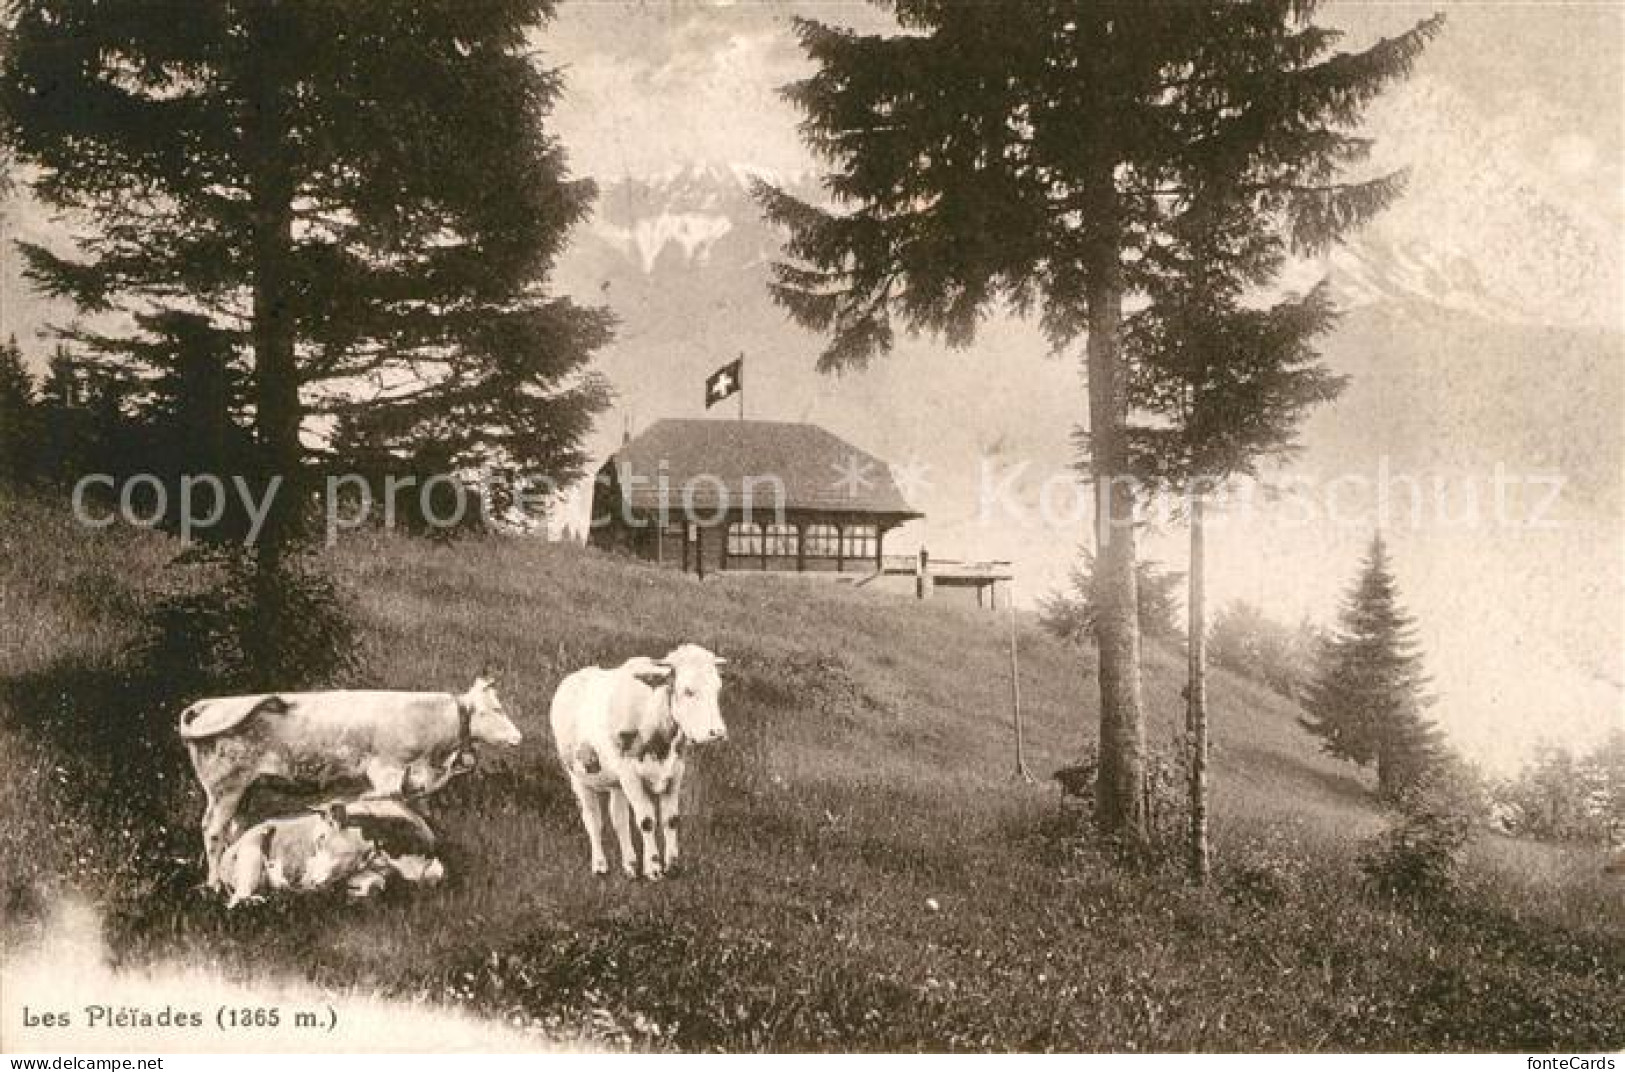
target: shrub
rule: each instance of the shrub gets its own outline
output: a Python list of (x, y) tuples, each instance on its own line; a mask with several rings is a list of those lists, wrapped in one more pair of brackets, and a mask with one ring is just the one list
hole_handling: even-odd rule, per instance
[(308, 553), (289, 554), (271, 574), (246, 549), (196, 546), (178, 556), (170, 570), (171, 589), (160, 597), (149, 619), (149, 637), (139, 655), (138, 664), (171, 685), (176, 697), (211, 692), (247, 692), (331, 684), (359, 666), (358, 626), (340, 587)]
[(1255, 680), (1281, 695), (1294, 699), (1301, 695), (1313, 677), (1315, 656), (1324, 638), (1318, 628), (1306, 620), (1294, 628), (1272, 620), (1254, 605), (1238, 600), (1222, 608), (1214, 619), (1208, 635), (1209, 657), (1214, 664)]
[(1252, 839), (1234, 848), (1227, 859), (1221, 859), (1216, 873), (1218, 889), (1226, 899), (1239, 906), (1261, 911), (1277, 909), (1298, 896), (1303, 886), (1305, 865), (1302, 846), (1290, 837), (1273, 836)]
[(1360, 858), (1361, 869), (1379, 892), (1398, 899), (1429, 901), (1444, 899), (1455, 893), (1462, 850), (1488, 822), (1489, 804), (1479, 774), (1458, 758), (1447, 754), (1419, 781), (1400, 792), (1396, 798), (1397, 820), (1389, 829), (1366, 842)]
[[(1148, 837), (1146, 848), (1150, 857), (1159, 860), (1177, 857), (1184, 852), (1189, 813), (1187, 763), (1178, 749), (1150, 749), (1145, 758), (1144, 804)], [(1062, 798), (1076, 803), (1080, 820), (1093, 820), (1099, 752), (1092, 742), (1079, 762), (1054, 772), (1051, 777), (1061, 785)]]
[(1566, 748), (1546, 746), (1525, 762), (1516, 779), (1504, 781), (1495, 788), (1496, 801), (1511, 832), (1543, 840), (1598, 845), (1617, 844), (1625, 835), (1625, 731), (1608, 737), (1592, 753), (1578, 756)]

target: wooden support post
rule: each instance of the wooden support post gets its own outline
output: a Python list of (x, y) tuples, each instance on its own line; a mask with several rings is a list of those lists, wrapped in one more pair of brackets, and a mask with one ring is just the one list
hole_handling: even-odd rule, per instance
[(1018, 635), (1013, 597), (1009, 601), (1009, 642), (1011, 689), (1013, 712), (1015, 755), (1015, 777), (1030, 783), (1035, 781), (1025, 761), (1024, 752), (1024, 731), (1019, 680)]

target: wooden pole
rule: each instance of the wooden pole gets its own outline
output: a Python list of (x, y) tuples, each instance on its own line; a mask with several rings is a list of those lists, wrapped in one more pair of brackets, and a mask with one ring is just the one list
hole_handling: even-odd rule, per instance
[(1208, 824), (1208, 767), (1209, 751), (1205, 672), (1206, 666), (1204, 507), (1200, 495), (1192, 498), (1188, 604), (1188, 669), (1187, 732), (1189, 752), (1190, 815), (1189, 874), (1193, 882), (1201, 886), (1208, 881), (1211, 867)]
[(1014, 583), (1012, 578), (1007, 599), (1009, 606), (1009, 639), (1011, 691), (1013, 711), (1015, 753), (1015, 777), (1032, 784), (1035, 780), (1024, 760), (1024, 729), (1022, 717), (1019, 678), (1018, 633), (1013, 591)]
[(739, 365), (740, 369), (739, 388), (737, 392), (738, 404), (738, 418), (741, 422), (745, 420), (744, 381), (743, 373), (744, 351), (739, 354)]

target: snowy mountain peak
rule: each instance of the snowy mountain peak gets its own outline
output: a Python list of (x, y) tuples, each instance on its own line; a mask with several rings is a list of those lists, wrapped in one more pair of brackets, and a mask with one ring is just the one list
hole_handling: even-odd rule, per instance
[(743, 239), (738, 254), (747, 263), (761, 260), (770, 240), (751, 190), (756, 180), (800, 190), (812, 184), (811, 174), (786, 174), (744, 162), (694, 162), (689, 160), (645, 176), (629, 176), (603, 184), (589, 233), (633, 260), (646, 275), (654, 272), (664, 254), (675, 256), (681, 265), (707, 264), (720, 242), (732, 235)]

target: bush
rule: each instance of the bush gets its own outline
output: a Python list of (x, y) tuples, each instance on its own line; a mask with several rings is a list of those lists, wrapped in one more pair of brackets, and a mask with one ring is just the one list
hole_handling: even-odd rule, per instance
[(172, 588), (160, 598), (149, 619), (149, 637), (138, 659), (139, 664), (173, 687), (176, 696), (327, 686), (358, 668), (360, 647), (357, 623), (339, 586), (308, 553), (289, 554), (270, 575), (249, 550), (198, 546), (182, 553), (171, 565)]
[[(1188, 767), (1181, 753), (1173, 749), (1149, 749), (1145, 759), (1144, 803), (1148, 836), (1147, 853), (1153, 859), (1180, 858), (1185, 849), (1189, 815), (1188, 786)], [(1060, 784), (1063, 798), (1077, 804), (1079, 817), (1092, 827), (1099, 761), (1097, 748), (1092, 742), (1078, 763), (1056, 771), (1051, 777)]]
[(1217, 869), (1217, 884), (1224, 897), (1237, 906), (1265, 912), (1279, 908), (1298, 896), (1303, 886), (1305, 868), (1302, 847), (1291, 838), (1276, 835), (1250, 841), (1235, 848), (1227, 860), (1221, 860)]
[(1600, 845), (1615, 845), (1625, 838), (1625, 733), (1616, 733), (1601, 743), (1592, 753), (1578, 756), (1566, 748), (1547, 746), (1526, 762), (1515, 779), (1504, 781), (1496, 787), (1496, 801), (1510, 832), (1547, 841)]
[(1312, 680), (1316, 655), (1323, 640), (1321, 631), (1306, 621), (1293, 628), (1270, 619), (1257, 606), (1237, 600), (1220, 609), (1208, 633), (1209, 657), (1214, 664), (1255, 680), (1279, 694), (1292, 699), (1298, 698)]
[(1401, 791), (1396, 799), (1397, 821), (1387, 830), (1366, 842), (1360, 858), (1361, 868), (1374, 887), (1384, 895), (1404, 900), (1433, 901), (1449, 898), (1456, 891), (1461, 853), (1488, 821), (1489, 802), (1477, 773), (1456, 757), (1446, 755), (1415, 785)]

